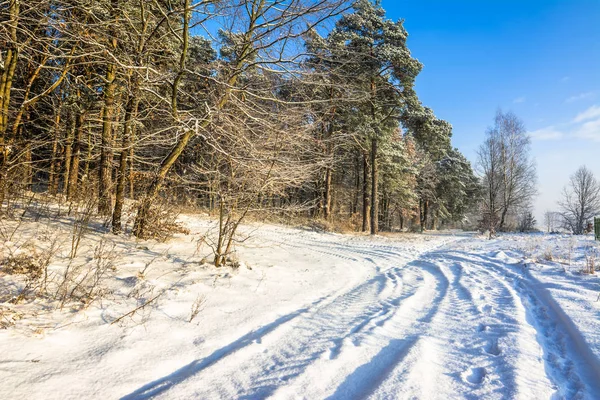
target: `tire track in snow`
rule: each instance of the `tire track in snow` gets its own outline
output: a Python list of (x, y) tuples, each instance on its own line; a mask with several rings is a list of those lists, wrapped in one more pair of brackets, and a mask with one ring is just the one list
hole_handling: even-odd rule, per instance
[(573, 324), (544, 289), (536, 288), (534, 279), (497, 255), (468, 253), (466, 249), (452, 248), (430, 251), (407, 263), (407, 256), (392, 247), (348, 240), (342, 243), (303, 236), (300, 241), (280, 245), (374, 266), (378, 272), (370, 279), (343, 293), (337, 293), (250, 333), (203, 360), (197, 360), (194, 368), (181, 370), (143, 387), (125, 398), (145, 398), (163, 395), (169, 398), (301, 398), (456, 398), (458, 393), (463, 398), (594, 398), (593, 393), (599, 393), (600, 367)]
[[(358, 399), (371, 397), (397, 368), (402, 365), (407, 357), (422, 342), (422, 332), (430, 321), (440, 312), (440, 302), (446, 297), (449, 283), (444, 276), (436, 273), (435, 268), (424, 267), (422, 259), (418, 259), (406, 266), (415, 272), (420, 270), (423, 274), (423, 289), (419, 297), (411, 298), (411, 304), (401, 304), (397, 313), (398, 318), (393, 320), (375, 335), (370, 336), (371, 341), (378, 339), (378, 346), (373, 346), (372, 350), (376, 350), (375, 354), (351, 373), (346, 376), (328, 399)], [(390, 398), (386, 393), (385, 397)]]
[[(518, 360), (512, 363), (512, 367), (519, 374), (518, 397), (524, 398), (540, 396), (541, 390), (539, 386), (542, 381), (549, 380), (552, 393), (545, 397), (576, 399), (595, 399), (600, 391), (600, 364), (577, 329), (552, 298), (522, 266), (507, 262), (507, 257), (500, 251), (493, 255), (484, 253), (476, 254), (457, 253), (456, 257), (480, 265), (480, 274), (484, 274), (501, 283), (516, 301), (519, 307), (519, 332), (514, 343), (520, 348)], [(535, 343), (528, 342), (527, 338), (533, 336)], [(538, 364), (543, 364), (544, 370), (540, 368)]]
[[(364, 330), (383, 325), (392, 317), (397, 306), (417, 292), (418, 285), (404, 285), (401, 268), (387, 268), (385, 272), (379, 273), (373, 278), (331, 301), (303, 312), (285, 324), (279, 324), (275, 329), (260, 337), (260, 343), (247, 343), (202, 367), (191, 370), (185, 368), (157, 382), (146, 385), (125, 398), (146, 398), (162, 394), (176, 398), (181, 391), (185, 393), (193, 392), (195, 397), (248, 398), (265, 398), (283, 384), (300, 375), (309, 366), (326, 353), (331, 360), (336, 359), (346, 345), (353, 347), (360, 344), (354, 341)], [(402, 254), (394, 254), (386, 249), (386, 261), (404, 264), (406, 257)], [(346, 249), (342, 255), (352, 259), (354, 253)], [(366, 254), (361, 247), (358, 254)]]
[(483, 341), (482, 350), (488, 357), (486, 363), (474, 369), (472, 376), (477, 378), (483, 375), (489, 392), (486, 397), (532, 398), (550, 396), (552, 391), (551, 384), (545, 376), (541, 359), (541, 351), (535, 339), (535, 332), (526, 321), (526, 311), (517, 295), (506, 282), (488, 270), (486, 265), (479, 260), (449, 252), (447, 258), (462, 265), (466, 271), (465, 280), (473, 290), (473, 303), (480, 312), (482, 322), (478, 327), (479, 334)]
[(463, 265), (450, 262), (443, 257), (444, 253), (430, 253), (422, 267), (439, 276), (441, 281), (446, 283), (445, 289), (441, 291), (442, 295), (438, 296), (438, 309), (427, 318), (421, 321), (425, 323), (417, 335), (418, 341), (416, 346), (410, 350), (404, 363), (398, 365), (385, 381), (372, 394), (371, 398), (449, 398), (461, 393), (489, 398), (493, 389), (483, 383), (489, 367), (487, 360), (490, 356), (482, 351), (482, 340), (477, 333), (481, 311), (475, 306), (471, 292), (463, 284)]
[[(449, 282), (449, 293), (416, 346), (409, 353), (405, 360), (373, 394), (371, 398), (455, 398), (459, 392), (463, 398), (549, 398), (552, 394), (551, 383), (544, 374), (540, 348), (535, 339), (535, 332), (528, 324), (525, 317), (526, 312), (518, 294), (502, 279), (486, 270), (486, 264), (477, 259), (455, 256), (450, 250), (429, 254), (433, 263), (446, 275)], [(533, 344), (534, 350), (532, 355), (531, 348)]]
[[(372, 326), (385, 326), (385, 322), (393, 316), (394, 304), (400, 304), (418, 293), (417, 288), (404, 284), (392, 291), (394, 297), (380, 298), (381, 294), (385, 292), (385, 285), (380, 284), (383, 276), (385, 282), (391, 282), (389, 273), (384, 273), (344, 295), (328, 305), (320, 308), (297, 323), (283, 340), (276, 340), (271, 343), (264, 342), (270, 351), (249, 359), (247, 367), (238, 365), (237, 360), (226, 380), (235, 383), (219, 393), (217, 397), (224, 398), (257, 399), (272, 396), (280, 386), (294, 384), (291, 382), (305, 373), (307, 369), (320, 361), (327, 363), (338, 361), (343, 364), (347, 361), (343, 355), (354, 352), (357, 347), (363, 345), (364, 338), (373, 336), (368, 332)], [(210, 394), (197, 391), (195, 395), (202, 397)], [(392, 272), (400, 277), (400, 270)], [(374, 280), (379, 282), (376, 286), (372, 285)], [(309, 383), (315, 381), (310, 377)], [(215, 393), (210, 393), (213, 398)]]
[(528, 322), (537, 332), (538, 343), (543, 350), (547, 374), (554, 384), (557, 395), (563, 398), (574, 399), (596, 399), (600, 390), (600, 364), (578, 330), (564, 312), (552, 298), (524, 268), (511, 265), (502, 260), (506, 256), (501, 251), (492, 256), (488, 255), (479, 255), (480, 259), (492, 270), (508, 283), (519, 297), (527, 313)]

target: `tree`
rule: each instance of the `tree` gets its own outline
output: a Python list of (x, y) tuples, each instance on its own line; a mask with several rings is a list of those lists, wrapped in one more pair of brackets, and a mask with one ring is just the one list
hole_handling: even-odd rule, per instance
[[(12, 0), (2, 2), (0, 32), (0, 203), (8, 215), (32, 189), (43, 190), (69, 204), (67, 213), (89, 203), (116, 235), (126, 230), (127, 213), (137, 211), (132, 233), (140, 237), (153, 237), (172, 201), (205, 206), (212, 212), (219, 209), (223, 227), (214, 262), (221, 265), (229, 252), (236, 228), (246, 213), (261, 211), (289, 218), (290, 212), (343, 224), (358, 230), (362, 213), (363, 231), (406, 227), (421, 212), (422, 226), (460, 219), (470, 192), (470, 167), (450, 146), (451, 126), (421, 104), (412, 86), (422, 65), (409, 54), (403, 21), (388, 21), (379, 1), (359, 0), (178, 0), (174, 1), (114, 0)], [(326, 20), (335, 20), (334, 29), (327, 29)]]
[(498, 215), (500, 211), (499, 196), (501, 189), (500, 163), (499, 150), (500, 145), (497, 137), (488, 129), (487, 138), (478, 151), (477, 168), (482, 178), (483, 188), (483, 192), (481, 208), (481, 224), (483, 228), (488, 230), (491, 237), (495, 235), (499, 219)]
[[(470, 186), (469, 179), (475, 179), (470, 165), (458, 151), (451, 146), (452, 126), (446, 121), (437, 118), (430, 108), (422, 106), (415, 95), (411, 97), (401, 119), (408, 132), (414, 139), (418, 146), (420, 156), (417, 190), (419, 197), (419, 209), (421, 230), (436, 228), (440, 218), (449, 218), (448, 207), (449, 202), (462, 203), (467, 191), (449, 189), (458, 189), (460, 185)], [(460, 207), (460, 213), (464, 213), (464, 209)], [(451, 219), (455, 219), (459, 214), (455, 214)]]
[[(472, 208), (476, 204), (481, 192), (480, 180), (476, 177), (468, 160), (456, 149), (451, 149), (442, 160), (437, 163), (437, 174), (439, 177), (436, 189), (436, 197), (437, 201), (434, 205), (433, 215), (435, 220), (441, 220), (449, 222), (457, 222), (461, 221), (468, 210)], [(432, 227), (436, 227), (435, 221), (432, 221)]]
[(492, 235), (498, 230), (504, 230), (507, 226), (508, 217), (516, 214), (530, 203), (536, 192), (537, 175), (534, 162), (530, 156), (530, 140), (523, 123), (513, 112), (504, 113), (499, 110), (496, 115), (494, 126), (488, 129), (484, 143), (479, 147), (477, 166), (483, 182), (484, 188), (482, 219)]
[(501, 213), (499, 225), (500, 230), (504, 229), (507, 217), (510, 212), (517, 212), (519, 208), (531, 203), (532, 198), (536, 193), (537, 174), (534, 161), (530, 157), (530, 138), (521, 120), (511, 112), (504, 113), (497, 111), (494, 130), (500, 139), (500, 146), (501, 200)]
[(562, 217), (567, 228), (571, 230), (574, 234), (579, 235), (584, 233), (587, 223), (593, 219), (600, 211), (600, 184), (594, 176), (592, 172), (585, 166), (581, 166), (570, 178), (569, 183), (563, 190), (563, 199), (559, 202)]
[[(211, 123), (214, 116), (222, 112), (227, 103), (236, 97), (254, 96), (243, 87), (245, 72), (262, 71), (284, 75), (290, 74), (300, 78), (302, 71), (296, 70), (298, 57), (291, 48), (298, 45), (293, 41), (319, 25), (324, 21), (344, 11), (345, 0), (301, 0), (283, 3), (277, 0), (255, 0), (240, 2), (236, 0), (224, 1), (201, 1), (193, 4), (191, 0), (184, 0), (181, 8), (179, 61), (171, 84), (170, 107), (177, 140), (155, 170), (154, 175), (144, 196), (139, 203), (134, 230), (134, 234), (139, 237), (143, 236), (147, 223), (147, 215), (163, 187), (168, 174), (194, 138), (201, 137)], [(187, 110), (179, 107), (178, 99), (184, 91), (181, 87), (184, 77), (191, 73), (186, 62), (188, 58), (190, 29), (194, 12), (213, 3), (218, 4), (226, 15), (220, 20), (214, 20), (216, 24), (222, 23), (223, 28), (218, 31), (221, 42), (221, 68), (209, 75), (197, 74), (195, 78), (215, 81), (220, 90), (204, 99), (205, 107), (201, 109)]]
[(535, 231), (537, 222), (534, 217), (532, 211), (528, 210), (521, 215), (519, 222), (518, 228), (519, 232), (524, 233), (532, 232)]
[(351, 82), (358, 99), (349, 105), (354, 123), (352, 129), (354, 137), (363, 153), (363, 231), (370, 225), (370, 234), (377, 234), (379, 229), (380, 175), (381, 149), (398, 133), (398, 122), (409, 95), (413, 94), (412, 88), (416, 77), (422, 66), (416, 59), (412, 58), (406, 44), (408, 35), (401, 20), (395, 22), (385, 18), (385, 12), (378, 1), (360, 0), (353, 3), (354, 12), (345, 15), (339, 20), (327, 39), (328, 52), (337, 67), (337, 73), (344, 76), (347, 82)]
[(551, 211), (546, 211), (544, 214), (544, 223), (546, 227), (548, 233), (550, 233), (555, 232), (558, 227), (559, 227), (561, 220), (561, 214), (557, 212)]

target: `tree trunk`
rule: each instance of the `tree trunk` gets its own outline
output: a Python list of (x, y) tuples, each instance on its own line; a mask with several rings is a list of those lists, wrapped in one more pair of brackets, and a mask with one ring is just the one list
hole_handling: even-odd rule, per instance
[(167, 157), (162, 162), (158, 172), (152, 181), (148, 189), (146, 196), (142, 199), (138, 208), (138, 212), (134, 226), (134, 235), (137, 237), (143, 237), (146, 227), (148, 215), (152, 204), (158, 195), (164, 183), (165, 178), (171, 167), (183, 152), (192, 135), (192, 131), (187, 131), (182, 136), (180, 140), (177, 144), (171, 151)]
[[(116, 86), (116, 68), (115, 64), (107, 61), (104, 91), (104, 102), (102, 112), (102, 124), (101, 147), (99, 171), (98, 192), (98, 210), (99, 214), (107, 216), (111, 214), (112, 206), (111, 189), (112, 191), (112, 166), (113, 128), (114, 110)], [(116, 23), (117, 16), (118, 0), (111, 0), (111, 17), (112, 23)], [(115, 29), (111, 29), (111, 45), (113, 49), (117, 49), (117, 38)]]
[(24, 182), (26, 190), (32, 190), (33, 180), (32, 156), (32, 151), (31, 142), (27, 141), (25, 145), (25, 153), (24, 176)]
[(79, 171), (80, 167), (80, 162), (81, 144), (83, 133), (85, 119), (85, 115), (83, 112), (79, 112), (76, 118), (75, 127), (75, 132), (72, 151), (72, 158), (69, 170), (67, 188), (67, 199), (71, 200), (76, 192), (77, 193)]
[(366, 233), (369, 229), (370, 224), (369, 223), (369, 214), (370, 210), (369, 201), (369, 195), (368, 191), (369, 185), (369, 167), (366, 153), (363, 156), (363, 180), (362, 184), (363, 202), (363, 208), (362, 212), (363, 214), (362, 231)]
[(507, 213), (508, 209), (506, 208), (504, 208), (502, 212), (500, 222), (498, 226), (498, 230), (501, 232), (504, 230), (505, 220)]
[(382, 206), (382, 213), (383, 217), (384, 225), (383, 229), (387, 231), (391, 231), (392, 225), (390, 210), (390, 201), (388, 197), (388, 194), (384, 191), (383, 195)]
[(428, 214), (429, 202), (430, 201), (421, 199), (419, 200), (419, 204), (420, 224), (421, 232), (424, 232), (426, 229), (426, 225), (428, 218)]
[(360, 184), (360, 154), (356, 154), (355, 165), (355, 183), (354, 200), (352, 206), (352, 214), (356, 214), (358, 211), (358, 207), (360, 195), (360, 189), (361, 191)]
[(87, 142), (87, 148), (86, 159), (83, 176), (86, 178), (84, 179), (89, 179), (90, 164), (92, 159), (92, 148), (93, 150), (92, 141), (92, 134), (91, 129), (88, 129)]
[(328, 220), (330, 219), (331, 205), (331, 188), (332, 172), (330, 167), (327, 167), (325, 177), (325, 184), (323, 204), (324, 216), (325, 219)]
[(111, 201), (112, 171), (111, 158), (113, 138), (112, 125), (115, 89), (115, 68), (112, 64), (107, 67), (106, 78), (107, 84), (105, 85), (104, 100), (104, 104), (102, 112), (102, 129), (100, 154), (99, 177), (98, 187), (99, 193), (98, 212), (102, 215), (110, 215), (112, 206)]
[(372, 139), (371, 154), (371, 200), (372, 204), (371, 209), (371, 235), (377, 234), (379, 230), (378, 221), (379, 223), (379, 210), (378, 187), (378, 175), (377, 152), (378, 152), (377, 145), (377, 139)]
[(8, 131), (9, 109), (11, 93), (11, 89), (18, 59), (19, 45), (17, 35), (20, 7), (20, 0), (12, 0), (9, 4), (9, 10), (10, 20), (8, 24), (10, 35), (10, 44), (6, 50), (6, 54), (3, 67), (0, 71), (2, 72), (0, 76), (0, 208), (4, 201), (5, 193), (8, 186), (8, 177), (9, 149), (10, 141), (7, 135)]
[(69, 127), (66, 134), (66, 141), (64, 149), (64, 159), (65, 169), (63, 177), (63, 184), (62, 193), (66, 194), (70, 191), (68, 187), (71, 167), (72, 147), (73, 140), (75, 135), (76, 126), (75, 125), (76, 123), (75, 118), (71, 118), (69, 122)]
[(112, 230), (114, 234), (118, 234), (122, 232), (121, 219), (124, 202), (125, 186), (129, 148), (132, 135), (133, 124), (137, 113), (138, 99), (137, 87), (135, 87), (132, 94), (128, 100), (125, 112), (125, 118), (123, 132), (122, 148), (119, 160), (119, 167), (117, 175), (117, 181), (115, 199), (115, 204), (112, 221)]
[(135, 180), (134, 177), (134, 157), (135, 153), (134, 149), (135, 143), (135, 127), (132, 127), (131, 133), (129, 155), (129, 172), (128, 176), (129, 186), (129, 198), (134, 199)]
[(60, 126), (61, 112), (59, 107), (55, 116), (54, 133), (54, 137), (52, 151), (52, 156), (50, 165), (48, 190), (51, 195), (56, 195), (58, 191), (59, 174), (60, 166), (60, 159), (58, 154), (59, 150), (60, 130)]

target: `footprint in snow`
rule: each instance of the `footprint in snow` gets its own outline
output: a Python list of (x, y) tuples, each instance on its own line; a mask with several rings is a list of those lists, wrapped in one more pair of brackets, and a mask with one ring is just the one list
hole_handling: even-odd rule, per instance
[(487, 304), (483, 306), (482, 309), (483, 312), (489, 315), (490, 314), (493, 312), (493, 307), (491, 305)]
[(485, 368), (479, 367), (474, 368), (470, 369), (470, 371), (465, 372), (465, 380), (470, 383), (473, 384), (481, 384), (484, 380), (486, 376), (486, 372)]
[(193, 344), (197, 346), (203, 344), (205, 340), (203, 339), (205, 338), (199, 337), (193, 340)]
[(488, 330), (490, 328), (487, 325), (483, 324), (479, 324), (477, 328), (477, 331), (480, 332), (484, 332)]
[(501, 350), (499, 346), (498, 341), (497, 339), (493, 339), (484, 347), (485, 352), (491, 355), (497, 356), (501, 354)]

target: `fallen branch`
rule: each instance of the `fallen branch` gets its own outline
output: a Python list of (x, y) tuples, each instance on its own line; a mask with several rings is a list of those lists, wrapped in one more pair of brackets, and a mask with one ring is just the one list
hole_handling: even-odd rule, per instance
[(136, 312), (146, 307), (146, 306), (154, 301), (163, 294), (164, 294), (164, 291), (163, 291), (149, 300), (144, 303), (133, 310), (125, 314), (113, 321), (110, 325), (112, 325), (120, 321), (126, 317), (134, 315)]

